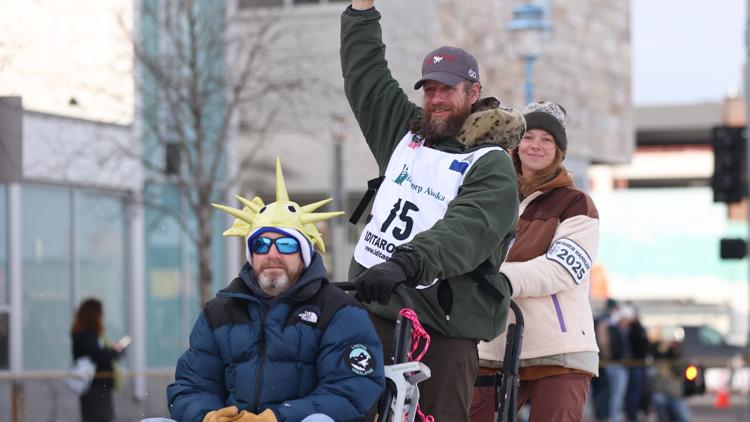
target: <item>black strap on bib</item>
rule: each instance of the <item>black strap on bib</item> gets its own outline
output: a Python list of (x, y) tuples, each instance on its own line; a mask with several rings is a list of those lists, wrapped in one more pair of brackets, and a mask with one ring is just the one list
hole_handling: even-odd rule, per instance
[(350, 218), (349, 221), (351, 224), (356, 225), (359, 220), (366, 209), (372, 200), (374, 196), (384, 180), (384, 175), (376, 178), (368, 180), (367, 185), (368, 185), (368, 189), (363, 196), (360, 201)]

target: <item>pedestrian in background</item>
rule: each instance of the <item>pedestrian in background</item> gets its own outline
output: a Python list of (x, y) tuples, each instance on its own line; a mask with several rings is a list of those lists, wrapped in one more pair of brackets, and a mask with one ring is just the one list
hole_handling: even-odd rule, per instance
[(625, 396), (627, 391), (628, 379), (629, 374), (627, 364), (629, 363), (631, 354), (628, 339), (628, 331), (629, 321), (623, 317), (624, 314), (621, 308), (612, 312), (609, 321), (606, 322), (606, 327), (608, 346), (608, 352), (606, 365), (609, 391), (609, 420), (612, 422), (621, 422), (624, 418), (624, 414)]
[[(508, 279), (512, 289), (512, 298), (524, 314), (525, 324), (519, 373), (521, 380), (518, 396), (518, 407), (530, 400), (529, 422), (581, 421), (591, 379), (597, 375), (599, 363), (592, 310), (589, 303), (590, 275), (599, 242), (599, 222), (597, 209), (589, 196), (574, 186), (573, 179), (562, 164), (567, 148), (566, 126), (567, 118), (564, 107), (547, 101), (528, 104), (523, 112), (528, 127), (519, 145), (511, 154), (518, 178), (521, 203), (516, 238), (507, 258), (500, 270)], [(504, 358), (506, 338), (504, 334), (490, 342), (479, 344), (480, 362), (500, 361)], [(475, 394), (472, 409), (489, 409), (484, 412), (473, 412), (472, 422), (490, 422), (494, 420), (492, 395)]]
[(88, 391), (79, 397), (81, 417), (83, 422), (106, 422), (114, 419), (114, 412), (112, 396), (114, 385), (114, 363), (122, 354), (123, 347), (118, 343), (108, 346), (105, 341), (104, 314), (102, 302), (94, 298), (89, 298), (82, 302), (76, 312), (71, 331), (73, 360), (87, 356), (96, 364), (96, 374)]
[(610, 354), (609, 333), (608, 335), (609, 324), (613, 314), (618, 310), (619, 306), (615, 299), (607, 298), (604, 310), (594, 319), (594, 323), (596, 332), (596, 339), (599, 350), (599, 377), (592, 380), (591, 387), (591, 392), (593, 405), (594, 417), (596, 421), (604, 421), (608, 420), (610, 411), (609, 407), (610, 397), (609, 381), (606, 367), (608, 358)]
[(638, 421), (638, 414), (644, 400), (644, 395), (648, 393), (648, 376), (647, 365), (651, 358), (651, 346), (646, 331), (639, 318), (637, 311), (631, 304), (623, 308), (623, 318), (628, 321), (627, 340), (629, 344), (630, 356), (631, 358), (628, 367), (628, 379), (625, 402), (626, 417), (629, 422), (634, 422)]
[(681, 345), (677, 340), (665, 343), (660, 343), (654, 354), (656, 371), (652, 383), (652, 404), (659, 422), (689, 422), (691, 417), (689, 409), (683, 400), (684, 388), (683, 369)]

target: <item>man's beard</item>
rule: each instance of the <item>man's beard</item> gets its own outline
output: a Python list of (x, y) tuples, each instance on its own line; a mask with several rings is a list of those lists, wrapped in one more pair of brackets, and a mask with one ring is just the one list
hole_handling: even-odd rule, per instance
[(465, 104), (464, 108), (456, 111), (445, 119), (435, 119), (432, 115), (432, 111), (428, 108), (425, 109), (421, 118), (415, 122), (415, 127), (409, 129), (425, 139), (435, 143), (448, 139), (457, 137), (461, 130), (466, 119), (471, 112), (471, 104)]
[[(259, 287), (268, 295), (275, 297), (282, 293), (295, 284), (299, 278), (303, 268), (297, 268), (293, 269), (288, 267), (282, 262), (268, 262), (265, 266), (257, 269), (256, 277)], [(276, 268), (272, 271), (266, 271), (266, 268), (272, 265), (275, 267), (281, 266), (283, 268)]]
[(258, 276), (258, 284), (265, 293), (273, 297), (277, 296), (285, 291), (293, 284), (285, 272), (280, 274), (276, 273), (270, 274), (263, 272)]

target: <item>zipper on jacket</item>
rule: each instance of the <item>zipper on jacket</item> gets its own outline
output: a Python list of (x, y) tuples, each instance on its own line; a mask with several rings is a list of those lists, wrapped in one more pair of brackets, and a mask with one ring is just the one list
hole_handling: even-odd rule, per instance
[(259, 346), (259, 351), (258, 356), (259, 362), (256, 375), (255, 386), (254, 410), (259, 411), (262, 374), (264, 365), (267, 343), (266, 345), (265, 326), (265, 313), (261, 313)]

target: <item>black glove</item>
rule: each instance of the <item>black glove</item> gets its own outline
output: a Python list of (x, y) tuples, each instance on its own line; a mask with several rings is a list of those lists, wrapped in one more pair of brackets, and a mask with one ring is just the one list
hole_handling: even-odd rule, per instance
[(382, 263), (376, 265), (366, 270), (354, 280), (358, 297), (364, 302), (368, 303), (375, 301), (382, 305), (386, 305), (390, 299), (390, 297), (398, 284), (403, 283), (414, 277), (415, 271), (411, 262), (408, 258), (399, 255), (395, 255), (390, 259)]

